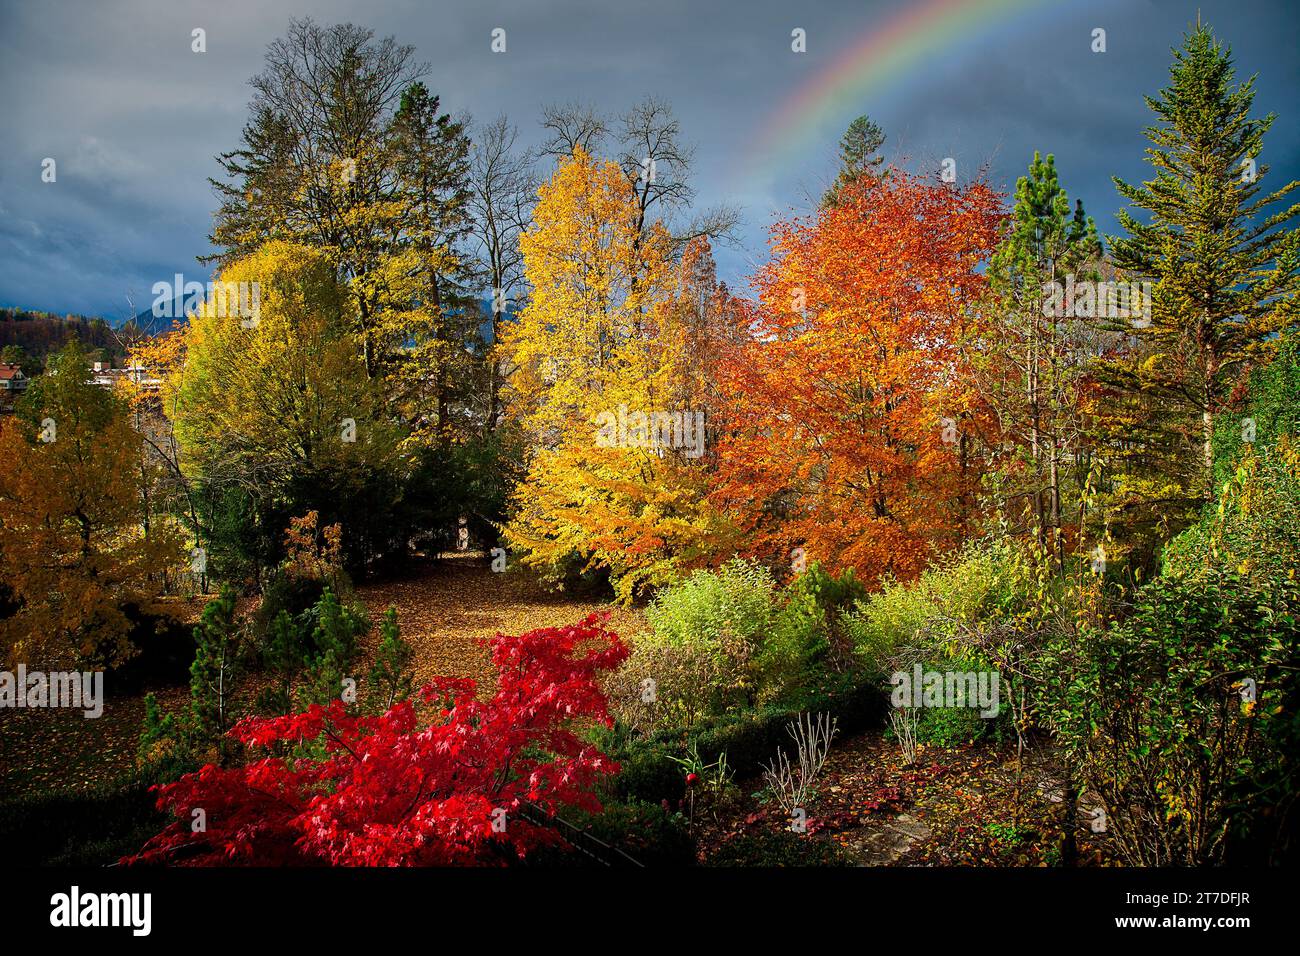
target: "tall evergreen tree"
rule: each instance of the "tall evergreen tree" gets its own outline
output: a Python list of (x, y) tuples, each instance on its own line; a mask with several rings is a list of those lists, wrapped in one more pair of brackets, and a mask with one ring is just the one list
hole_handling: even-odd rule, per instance
[(985, 346), (974, 351), (984, 393), (996, 412), (1001, 434), (1013, 453), (1002, 490), (1008, 503), (1023, 502), (1027, 523), (1045, 552), (1054, 553), (1062, 566), (1065, 552), (1063, 488), (1068, 484), (1078, 493), (1089, 468), (1076, 402), (1079, 378), (1084, 366), (1082, 322), (1044, 304), (1054, 284), (1094, 279), (1101, 250), (1094, 223), (1077, 200), (1072, 212), (1068, 195), (1060, 185), (1053, 156), (1035, 153), (1027, 175), (1018, 179), (1014, 207), (1005, 237), (990, 261), (989, 280), (995, 299), (996, 321), (980, 331)]
[(392, 125), (397, 197), (401, 206), (402, 246), (406, 251), (392, 286), (410, 285), (408, 296), (398, 307), (411, 310), (413, 321), (401, 326), (424, 332), (416, 350), (403, 341), (401, 354), (413, 368), (415, 389), (410, 397), (419, 405), (436, 409), (434, 425), (441, 443), (449, 442), (458, 389), (469, 381), (465, 344), (476, 338), (479, 313), (472, 286), (475, 277), (470, 258), (459, 249), (470, 232), (469, 188), (470, 148), (464, 122), (440, 111), (440, 100), (417, 81), (404, 92)]
[(1159, 474), (1155, 480), (1132, 480), (1129, 508), (1142, 508), (1137, 498), (1147, 495), (1146, 509), (1173, 523), (1191, 518), (1212, 495), (1214, 423), (1249, 364), (1273, 348), (1276, 332), (1294, 322), (1300, 282), (1300, 233), (1293, 228), (1300, 204), (1279, 204), (1300, 182), (1292, 181), (1271, 192), (1264, 191), (1263, 139), (1276, 116), (1251, 117), (1256, 77), (1237, 85), (1231, 54), (1215, 38), (1210, 28), (1198, 22), (1174, 56), (1169, 85), (1146, 101), (1158, 121), (1146, 130), (1154, 178), (1138, 185), (1114, 180), (1121, 197), (1148, 216), (1142, 222), (1126, 208), (1117, 216), (1128, 235), (1112, 240), (1115, 265), (1133, 277), (1154, 283), (1150, 320), (1131, 329), (1137, 345), (1105, 366), (1105, 379), (1128, 403), (1128, 420), (1144, 450), (1139, 460)]
[(427, 266), (434, 261), (434, 274), (443, 277), (455, 267), (446, 250), (463, 232), (468, 147), (461, 124), (438, 112), (438, 101), (417, 81), (427, 68), (413, 60), (414, 50), (389, 38), (376, 41), (372, 31), (348, 24), (325, 27), (306, 19), (292, 21), (287, 34), (269, 45), (263, 70), (251, 82), (255, 91), (240, 147), (217, 157), (225, 176), (212, 182), (222, 199), (211, 240), (222, 250), (214, 257), (222, 266), (246, 257), (270, 239), (287, 239), (325, 251), (347, 288), (352, 306), (341, 315), (356, 338), (369, 378), (386, 378), (405, 367), (407, 346), (438, 334), (440, 310)]
[(840, 168), (834, 183), (823, 197), (823, 206), (833, 206), (837, 204), (840, 191), (845, 184), (866, 173), (877, 174), (884, 158), (877, 154), (884, 144), (886, 137), (881, 128), (864, 115), (853, 120), (840, 140)]

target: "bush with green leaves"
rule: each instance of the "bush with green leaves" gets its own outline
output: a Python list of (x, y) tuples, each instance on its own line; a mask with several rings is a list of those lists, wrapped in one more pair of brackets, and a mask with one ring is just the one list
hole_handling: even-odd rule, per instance
[(547, 867), (564, 866), (693, 866), (696, 861), (696, 847), (685, 815), (656, 802), (605, 800), (598, 814), (575, 809), (566, 810), (563, 821), (557, 818), (553, 824), (563, 840), (555, 846), (531, 853), (522, 865)]
[(848, 866), (851, 862), (846, 852), (835, 843), (814, 836), (785, 831), (766, 833), (744, 834), (732, 838), (718, 848), (706, 861), (707, 867), (811, 867)]
[[(1136, 866), (1205, 865), (1223, 862), (1233, 834), (1278, 824), (1275, 809), (1291, 807), (1295, 798), (1294, 746), (1297, 739), (1293, 714), (1300, 652), (1300, 588), (1289, 579), (1267, 588), (1229, 568), (1215, 567), (1194, 575), (1156, 578), (1140, 590), (1131, 616), (1109, 629), (1084, 630), (1079, 645), (1060, 661), (1061, 683), (1051, 716), (1058, 740), (1084, 783), (1099, 794), (1107, 811), (1108, 830), (1125, 859)], [(1267, 779), (1276, 792), (1268, 798), (1256, 782)]]
[(694, 752), (706, 764), (717, 762), (725, 755), (727, 765), (738, 780), (756, 776), (777, 750), (789, 744), (787, 726), (803, 712), (828, 713), (837, 721), (843, 735), (855, 734), (881, 726), (889, 703), (874, 681), (866, 680), (860, 671), (829, 675), (824, 686), (812, 690), (804, 700), (790, 705), (768, 705), (699, 718), (691, 728), (663, 727), (651, 733), (638, 732), (620, 721), (612, 728), (593, 728), (591, 741), (618, 760), (622, 769), (612, 783), (616, 798), (677, 802), (686, 795), (680, 761)]
[(1281, 439), (1300, 437), (1300, 373), (1300, 329), (1292, 325), (1278, 337), (1272, 360), (1253, 369), (1249, 377), (1248, 399), (1237, 413), (1224, 412), (1217, 415), (1214, 439), (1215, 480), (1218, 487), (1231, 480), (1243, 456), (1253, 450), (1257, 454), (1276, 447)]
[(739, 673), (728, 667), (725, 659), (703, 644), (662, 644), (637, 639), (627, 661), (603, 680), (602, 685), (613, 711), (625, 726), (645, 734), (662, 727), (692, 728), (702, 719), (743, 703), (745, 697)]
[(1006, 538), (974, 542), (947, 560), (935, 564), (913, 582), (885, 581), (879, 591), (860, 601), (845, 616), (842, 624), (867, 662), (882, 671), (900, 648), (939, 648), (962, 637), (963, 633), (995, 621), (1019, 618), (1033, 611), (1047, 584), (1040, 565), (1015, 542)]
[[(769, 570), (756, 562), (736, 558), (713, 570), (700, 570), (660, 592), (646, 611), (648, 630), (636, 639), (632, 657), (624, 667), (621, 713), (640, 726), (664, 726), (673, 721), (688, 728), (700, 718), (756, 706), (797, 702), (827, 684), (828, 677), (854, 665), (840, 620), (846, 608), (866, 593), (850, 569), (837, 577), (814, 564), (782, 590)], [(644, 706), (631, 693), (646, 680), (653, 680), (658, 700), (654, 708)]]
[(1294, 577), (1300, 555), (1300, 445), (1288, 436), (1281, 436), (1274, 445), (1260, 447), (1258, 451), (1247, 448), (1222, 485), (1219, 503), (1205, 518), (1172, 541), (1163, 553), (1162, 576), (1186, 577), (1217, 567), (1232, 567), (1243, 576), (1257, 580), (1262, 586), (1281, 578)]
[(696, 571), (683, 580), (662, 590), (645, 611), (654, 643), (677, 645), (690, 644), (706, 646), (723, 656), (723, 643), (732, 638), (752, 646), (758, 644), (770, 626), (776, 603), (776, 583), (770, 572), (760, 564), (742, 559), (733, 559), (714, 571), (704, 570)]
[(970, 710), (922, 713), (917, 735), (920, 740), (947, 745), (1010, 730), (1020, 734), (1033, 725), (1043, 689), (1042, 679), (1047, 649), (1062, 629), (1070, 630), (1079, 596), (1054, 572), (1048, 559), (1014, 540), (1002, 538), (976, 541), (908, 583), (887, 580), (881, 590), (859, 602), (841, 618), (844, 631), (856, 646), (865, 667), (885, 679), (895, 671), (911, 671), (914, 666), (943, 671), (997, 671), (1001, 678), (1002, 714), (995, 723)]
[(844, 625), (844, 615), (868, 593), (850, 567), (836, 577), (818, 564), (814, 564), (793, 579), (784, 590), (771, 627), (755, 659), (757, 681), (762, 690), (760, 702), (798, 700), (820, 681), (828, 668), (841, 671), (855, 665), (852, 642)]

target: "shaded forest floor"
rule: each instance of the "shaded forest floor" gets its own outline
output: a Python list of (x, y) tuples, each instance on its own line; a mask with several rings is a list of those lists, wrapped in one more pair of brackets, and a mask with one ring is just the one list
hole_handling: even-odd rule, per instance
[[(363, 585), (357, 589), (375, 622), (388, 607), (396, 607), (403, 639), (414, 648), (415, 687), (435, 676), (472, 677), (479, 682), (480, 692), (490, 691), (495, 682), (485, 641), (498, 633), (513, 634), (574, 623), (593, 613), (609, 612), (608, 627), (626, 638), (634, 636), (643, 624), (639, 610), (620, 608), (602, 600), (549, 591), (525, 572), (493, 573), (485, 556), (474, 552), (447, 556), (437, 562), (411, 564), (406, 574)], [(379, 636), (376, 626), (368, 637), (364, 652), (367, 663)]]

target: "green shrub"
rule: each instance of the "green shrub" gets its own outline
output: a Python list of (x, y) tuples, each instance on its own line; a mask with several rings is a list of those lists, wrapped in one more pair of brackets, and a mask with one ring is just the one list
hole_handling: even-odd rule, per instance
[(844, 630), (857, 647), (864, 667), (884, 678), (896, 671), (909, 671), (919, 662), (928, 671), (997, 671), (1001, 676), (1000, 700), (1004, 709), (995, 723), (963, 709), (949, 713), (932, 712), (922, 715), (917, 739), (949, 744), (995, 733), (1023, 733), (1034, 721), (1043, 697), (1043, 674), (1048, 648), (1059, 633), (1073, 627), (1078, 599), (1067, 581), (1054, 573), (1050, 561), (1010, 539), (976, 541), (908, 584), (892, 581), (841, 617)]
[(939, 647), (961, 634), (963, 628), (1012, 619), (1034, 610), (1043, 596), (1042, 570), (1011, 539), (974, 542), (948, 560), (926, 570), (915, 582), (886, 581), (880, 591), (858, 602), (843, 616), (843, 625), (868, 663), (884, 672), (888, 658), (900, 647)]
[(716, 715), (699, 721), (690, 731), (670, 727), (647, 736), (637, 736), (625, 727), (596, 731), (592, 739), (620, 762), (622, 769), (613, 782), (614, 793), (622, 799), (638, 799), (654, 802), (668, 800), (672, 806), (685, 795), (684, 777), (679, 761), (694, 746), (700, 759), (709, 764), (724, 756), (736, 779), (755, 777), (780, 748), (788, 746), (787, 725), (802, 712), (825, 712), (837, 720), (841, 734), (853, 734), (881, 726), (888, 709), (888, 698), (878, 683), (848, 673), (837, 675), (795, 707), (768, 706), (733, 714)]
[(632, 653), (622, 666), (606, 677), (603, 686), (612, 708), (622, 723), (646, 734), (657, 728), (678, 727), (689, 729), (706, 716), (722, 713), (742, 703), (745, 698), (743, 685), (736, 672), (727, 666), (711, 648), (700, 644), (661, 644), (639, 639), (632, 643)]
[(174, 715), (164, 713), (158, 703), (156, 696), (151, 692), (145, 696), (145, 714), (137, 748), (136, 768), (141, 779), (151, 783), (169, 783), (198, 767), (181, 724)]
[(315, 605), (320, 601), (326, 589), (325, 582), (314, 578), (298, 576), (288, 577), (282, 571), (276, 573), (264, 589), (261, 602), (253, 617), (252, 626), (253, 635), (261, 647), (271, 638), (277, 618), (283, 614), (296, 622)]
[(640, 800), (656, 803), (667, 799), (673, 806), (684, 797), (685, 781), (679, 765), (670, 758), (677, 750), (668, 744), (637, 740), (613, 752), (621, 768), (612, 785), (613, 792), (620, 799), (630, 801)]
[(754, 662), (759, 703), (789, 700), (804, 694), (825, 666), (830, 650), (830, 633), (827, 615), (818, 602), (816, 592), (804, 584), (810, 575), (799, 575), (786, 591), (784, 604), (776, 613), (770, 630), (763, 640)]
[(1163, 576), (1183, 577), (1226, 565), (1265, 587), (1274, 581), (1293, 575), (1300, 560), (1300, 452), (1291, 438), (1283, 437), (1273, 446), (1260, 447), (1258, 453), (1248, 448), (1222, 487), (1220, 503), (1200, 522), (1184, 532), (1168, 545), (1162, 557)]
[[(689, 727), (702, 717), (738, 712), (754, 705), (790, 706), (825, 687), (832, 675), (856, 667), (856, 660), (843, 650), (850, 645), (840, 623), (844, 611), (866, 592), (850, 570), (836, 578), (814, 564), (781, 591), (768, 570), (753, 562), (735, 558), (715, 571), (699, 571), (660, 592), (645, 614), (650, 629), (634, 642), (634, 652), (625, 671), (639, 682), (647, 677), (666, 687), (670, 707), (659, 707), (654, 725), (662, 727), (675, 716), (681, 726)], [(647, 710), (629, 697), (630, 687), (621, 687), (619, 697), (630, 705), (625, 716), (629, 723), (645, 724)], [(715, 667), (708, 667), (702, 656), (712, 655)]]
[(734, 639), (750, 645), (758, 644), (770, 626), (774, 612), (776, 585), (770, 573), (758, 563), (733, 558), (716, 571), (696, 571), (684, 580), (661, 591), (646, 610), (646, 617), (654, 642), (673, 645), (702, 644), (722, 655), (725, 640)]
[[(1298, 738), (1294, 714), (1300, 658), (1300, 588), (1290, 579), (1265, 588), (1230, 569), (1213, 568), (1196, 575), (1158, 578), (1140, 590), (1132, 616), (1107, 630), (1085, 632), (1079, 647), (1062, 657), (1061, 673), (1069, 679), (1059, 689), (1053, 720), (1059, 741), (1087, 784), (1101, 796), (1107, 811), (1109, 832), (1126, 861), (1136, 865), (1207, 865), (1223, 862), (1233, 837), (1285, 825), (1284, 807), (1293, 805), (1296, 793), (1294, 748)], [(1242, 700), (1245, 679), (1254, 680), (1256, 703)]]
[(981, 717), (977, 710), (961, 707), (929, 707), (920, 709), (915, 739), (921, 742), (947, 747), (974, 742), (984, 738), (990, 731), (993, 721)]
[(736, 773), (747, 776), (756, 773), (765, 762), (772, 759), (777, 750), (788, 740), (785, 729), (793, 712), (780, 708), (767, 707), (751, 711), (702, 731), (694, 739), (700, 755), (706, 761), (714, 761), (724, 753)]
[(1230, 481), (1244, 455), (1252, 451), (1261, 455), (1276, 447), (1283, 438), (1300, 438), (1300, 404), (1296, 400), (1300, 393), (1300, 328), (1292, 326), (1281, 333), (1277, 340), (1277, 349), (1271, 361), (1252, 370), (1249, 379), (1249, 401), (1239, 414), (1222, 413), (1217, 417), (1214, 439), (1215, 478), (1216, 488)]
[(564, 839), (560, 845), (542, 852), (531, 854), (525, 864), (531, 866), (595, 865), (636, 866), (690, 866), (695, 864), (695, 844), (684, 816), (659, 804), (633, 800), (628, 802), (610, 801), (603, 804), (601, 812), (593, 813), (572, 809), (562, 812), (563, 822), (556, 821), (556, 832)]

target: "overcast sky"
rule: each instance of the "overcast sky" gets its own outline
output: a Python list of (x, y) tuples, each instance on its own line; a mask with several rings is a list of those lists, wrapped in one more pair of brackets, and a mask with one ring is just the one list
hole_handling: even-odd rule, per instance
[[(868, 0), (510, 0), (224, 0), (218, 3), (183, 0), (0, 0), (0, 83), (6, 147), (0, 151), (0, 304), (120, 318), (149, 306), (151, 286), (178, 273), (207, 281), (195, 258), (209, 251), (215, 154), (236, 146), (265, 47), (294, 17), (309, 15), (321, 23), (354, 22), (414, 46), (445, 109), (486, 120), (505, 112), (530, 144), (541, 138), (538, 121), (543, 103), (581, 100), (614, 114), (649, 93), (671, 102), (697, 155), (694, 179), (701, 203), (732, 201), (746, 216), (737, 248), (718, 250), (722, 276), (738, 288), (765, 253), (766, 230), (775, 215), (804, 211), (833, 174), (836, 139), (853, 116), (866, 112), (886, 130), (886, 156), (916, 170), (954, 156), (964, 177), (985, 164), (994, 185), (1010, 190), (1035, 149), (1055, 153), (1064, 187), (1081, 198), (1105, 234), (1114, 231), (1118, 199), (1109, 178), (1145, 179), (1143, 128), (1152, 118), (1141, 99), (1166, 81), (1171, 52), (1198, 11), (1232, 47), (1240, 76), (1259, 73), (1256, 112), (1279, 114), (1263, 154), (1277, 180), (1300, 177), (1300, 4), (1293, 0), (1049, 0), (1040, 4), (979, 0), (981, 15), (902, 70), (893, 71), (855, 97), (842, 97), (814, 124), (772, 125), (786, 103), (845, 52), (886, 27), (906, 4)], [(57, 160), (57, 183), (40, 181), (44, 157)], [(206, 29), (207, 53), (191, 52), (191, 30)], [(507, 52), (491, 52), (491, 30), (507, 30)], [(807, 53), (791, 52), (791, 29), (807, 32)], [(1106, 53), (1090, 50), (1094, 27), (1106, 29)]]

